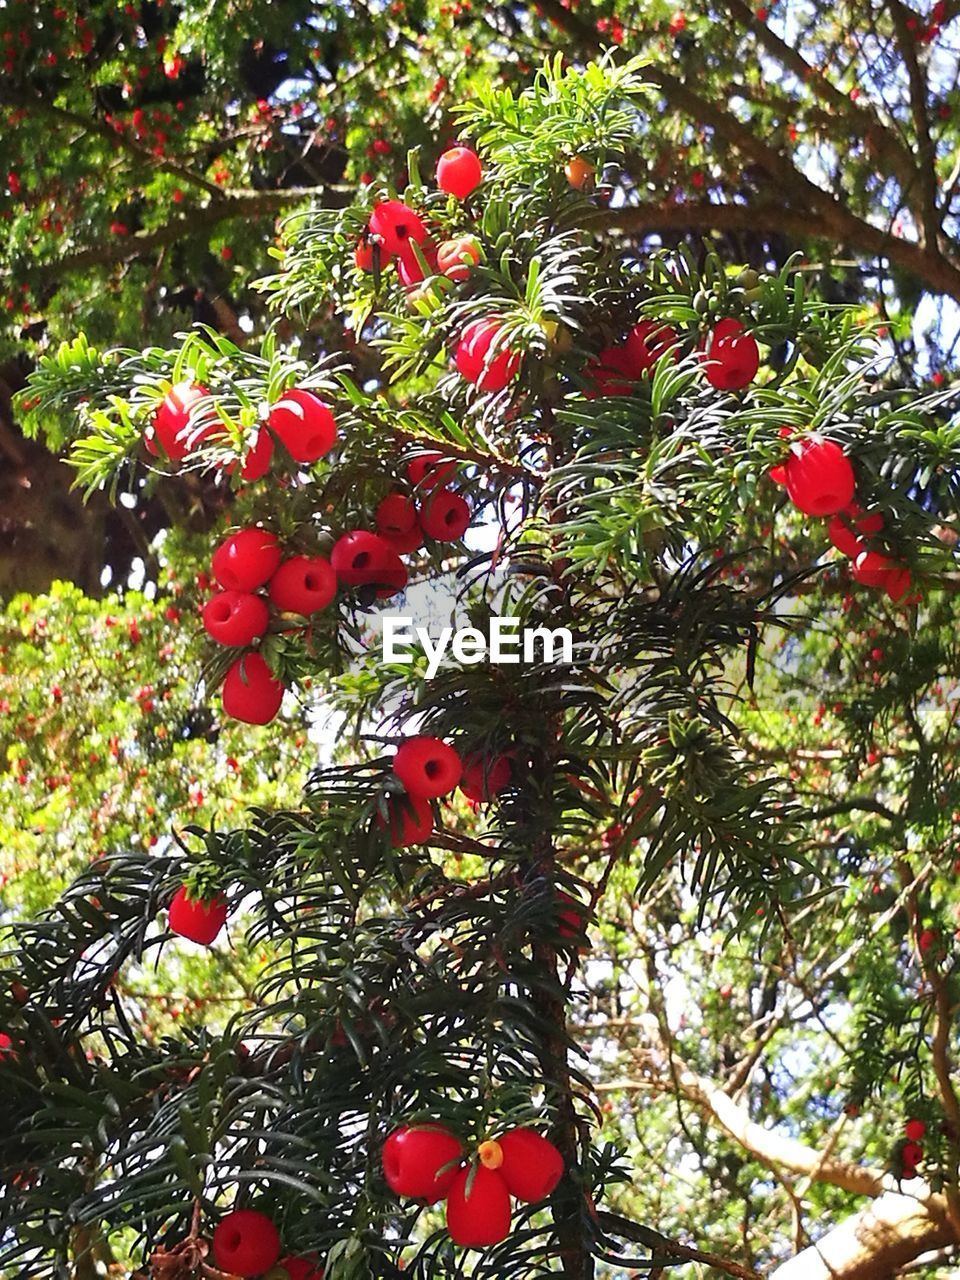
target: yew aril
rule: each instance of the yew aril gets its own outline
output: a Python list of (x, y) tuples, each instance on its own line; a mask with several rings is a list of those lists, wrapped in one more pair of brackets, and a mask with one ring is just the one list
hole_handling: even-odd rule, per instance
[(247, 646), (265, 633), (269, 622), (269, 611), (265, 601), (259, 596), (249, 592), (225, 591), (215, 595), (203, 606), (202, 619), (205, 630), (218, 643), (229, 646), (242, 647)]
[(437, 249), (436, 262), (437, 268), (441, 274), (454, 281), (461, 282), (469, 278), (472, 268), (480, 262), (481, 254), (479, 242), (473, 236), (464, 236), (442, 242)]
[(214, 1232), (212, 1241), (214, 1260), (220, 1270), (245, 1278), (257, 1276), (270, 1269), (278, 1260), (281, 1250), (280, 1236), (275, 1224), (265, 1215), (253, 1210), (238, 1210), (226, 1215), (218, 1224)]
[(426, 496), (421, 507), (419, 521), (423, 533), (439, 542), (452, 542), (461, 539), (470, 525), (471, 513), (469, 505), (463, 497), (446, 489), (437, 489)]
[(459, 1171), (451, 1185), (447, 1200), (446, 1223), (451, 1239), (460, 1246), (482, 1248), (502, 1242), (509, 1233), (511, 1217), (511, 1202), (506, 1183), (500, 1171), (489, 1169), (480, 1164), (475, 1169), (465, 1168)]
[[(213, 421), (209, 419), (197, 423), (195, 412), (197, 406), (209, 399), (209, 392), (200, 385), (189, 382), (180, 382), (171, 388), (154, 413), (151, 424), (145, 437), (145, 445), (149, 453), (155, 456), (165, 456), (173, 461), (182, 461), (191, 447), (195, 447), (214, 427)], [(192, 414), (195, 425), (190, 427)]]
[(456, 146), (445, 151), (439, 159), (436, 173), (437, 185), (441, 190), (462, 200), (472, 193), (482, 180), (482, 167), (479, 157), (472, 149), (462, 146)]
[(579, 155), (575, 155), (564, 165), (564, 174), (569, 185), (576, 190), (583, 190), (592, 184), (596, 171), (595, 167)]
[(267, 424), (293, 459), (301, 464), (311, 464), (327, 453), (336, 441), (336, 424), (331, 410), (314, 392), (303, 388), (293, 388), (284, 392), (281, 399), (271, 409)]
[(382, 1153), (382, 1163), (386, 1181), (395, 1194), (431, 1203), (435, 1203), (444, 1198), (457, 1175), (459, 1161), (464, 1153), (460, 1142), (446, 1127), (436, 1124), (402, 1126), (391, 1133), (385, 1142)]
[(246, 723), (262, 725), (274, 719), (281, 706), (284, 690), (280, 681), (275, 677), (261, 654), (251, 651), (236, 660), (227, 672), (222, 691), (222, 704), (225, 715)]
[(904, 1128), (906, 1138), (915, 1143), (920, 1142), (925, 1135), (926, 1131), (926, 1126), (925, 1122), (919, 1119), (909, 1119)]
[(497, 1139), (503, 1155), (500, 1171), (510, 1193), (522, 1201), (537, 1202), (551, 1195), (561, 1179), (564, 1169), (564, 1160), (556, 1146), (534, 1130), (527, 1128), (515, 1128)]
[[(305, 1258), (300, 1258), (289, 1256), (281, 1258), (274, 1269), (281, 1272), (276, 1280), (323, 1280), (324, 1270), (315, 1254)], [(273, 1272), (263, 1280), (271, 1280)]]
[(412, 288), (419, 284), (436, 271), (437, 263), (437, 254), (435, 246), (428, 240), (418, 247), (427, 267), (422, 264), (412, 241), (408, 243), (397, 253), (397, 273), (402, 284), (408, 288)]
[(337, 576), (329, 561), (321, 557), (294, 556), (288, 559), (281, 564), (271, 579), (269, 585), (270, 599), (280, 611), (309, 616), (326, 608), (335, 597), (337, 588)]
[(855, 558), (868, 549), (862, 540), (878, 534), (883, 529), (884, 521), (880, 512), (864, 514), (858, 504), (851, 502), (843, 511), (833, 516), (828, 525), (828, 536), (833, 546), (850, 558)]
[(901, 1147), (901, 1157), (905, 1166), (914, 1167), (920, 1163), (923, 1158), (923, 1148), (917, 1143), (912, 1141), (908, 1141)]
[(428, 800), (418, 797), (407, 795), (404, 796), (392, 796), (388, 799), (387, 806), (388, 815), (386, 821), (378, 813), (377, 824), (381, 829), (389, 828), (392, 848), (398, 849), (427, 842), (434, 830), (434, 815)]
[(637, 377), (652, 373), (661, 357), (670, 352), (672, 360), (676, 362), (677, 354), (675, 347), (678, 337), (675, 329), (669, 325), (650, 320), (642, 320), (635, 325), (626, 339), (625, 348), (627, 359)]
[(440, 739), (424, 735), (420, 735), (409, 739), (398, 748), (393, 760), (393, 770), (409, 795), (422, 799), (431, 799), (446, 795), (456, 787), (462, 774), (462, 763), (459, 755), (455, 749)]
[(395, 549), (382, 537), (369, 531), (357, 530), (346, 533), (337, 540), (331, 552), (330, 562), (340, 581), (351, 588), (375, 587), (378, 595), (386, 597), (404, 589), (407, 579), (407, 572)]
[[(240, 465), (240, 475), (243, 480), (252, 483), (269, 473), (274, 451), (274, 442), (271, 433), (265, 426), (261, 425), (254, 441), (245, 454)], [(234, 474), (238, 463), (231, 463), (227, 469), (228, 474)]]
[(393, 493), (387, 495), (379, 504), (375, 513), (375, 522), (379, 533), (386, 537), (402, 537), (414, 531), (418, 525), (417, 509), (415, 503), (403, 493)]
[(252, 592), (267, 582), (279, 565), (282, 557), (279, 541), (273, 533), (258, 527), (249, 527), (229, 536), (216, 550), (212, 558), (212, 571), (219, 585), (229, 591)]
[(509, 784), (512, 774), (512, 763), (509, 756), (503, 755), (490, 759), (475, 755), (471, 755), (464, 760), (463, 770), (459, 786), (462, 793), (469, 799), (476, 802), (486, 802), (492, 799)]
[(209, 946), (215, 941), (227, 919), (228, 911), (226, 900), (221, 894), (208, 900), (189, 898), (186, 886), (180, 886), (170, 904), (168, 911), (168, 925), (173, 932), (199, 944)]
[(428, 452), (419, 455), (410, 461), (407, 467), (407, 476), (413, 486), (423, 490), (428, 490), (446, 482), (456, 472), (456, 463), (451, 460), (445, 460), (440, 453)]
[(397, 201), (385, 201), (377, 205), (372, 212), (368, 223), (370, 233), (380, 238), (382, 256), (386, 259), (391, 259), (412, 241), (422, 244), (427, 238), (427, 228), (418, 214), (403, 202)]
[(820, 517), (834, 515), (848, 507), (855, 493), (855, 478), (852, 466), (840, 446), (829, 440), (809, 438), (801, 443), (799, 452), (792, 450), (784, 466), (787, 492), (794, 505), (805, 514)]
[(519, 370), (521, 357), (518, 353), (500, 345), (492, 357), (489, 353), (494, 347), (503, 328), (501, 322), (491, 317), (473, 321), (465, 327), (457, 347), (455, 360), (458, 370), (464, 378), (485, 392), (497, 392), (508, 386)]
[(704, 347), (705, 375), (708, 382), (715, 388), (726, 391), (743, 390), (751, 383), (759, 368), (759, 348), (753, 336), (746, 332), (742, 323), (734, 318), (725, 318), (716, 323), (708, 337)]

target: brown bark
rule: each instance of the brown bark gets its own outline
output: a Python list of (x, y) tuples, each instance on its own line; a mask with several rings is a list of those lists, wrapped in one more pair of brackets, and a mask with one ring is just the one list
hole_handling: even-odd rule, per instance
[(818, 1241), (775, 1269), (768, 1280), (891, 1280), (897, 1269), (928, 1251), (958, 1242), (947, 1220), (943, 1197), (931, 1196), (925, 1200), (891, 1192), (887, 1192), (830, 1230)]

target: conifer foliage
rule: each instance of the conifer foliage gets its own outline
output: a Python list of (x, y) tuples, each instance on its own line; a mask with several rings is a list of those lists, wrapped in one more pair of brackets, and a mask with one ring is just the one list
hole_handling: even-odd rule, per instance
[[(846, 309), (805, 302), (802, 274), (727, 271), (708, 253), (633, 259), (595, 224), (610, 191), (579, 176), (609, 173), (656, 106), (639, 64), (603, 61), (572, 71), (555, 62), (523, 93), (487, 88), (460, 109), (461, 143), (428, 175), (411, 153), (406, 190), (365, 189), (361, 203), (292, 217), (274, 275), (261, 283), (279, 318), (256, 352), (199, 326), (175, 350), (95, 351), (81, 337), (42, 362), (28, 389), (27, 424), (66, 430), (81, 487), (112, 491), (180, 469), (214, 470), (233, 491), (231, 540), (209, 550), (220, 593), (195, 620), (197, 646), (207, 645), (206, 690), (227, 715), (284, 728), (284, 704), (323, 684), (359, 724), (354, 763), (317, 765), (298, 809), (252, 810), (234, 830), (182, 826), (153, 854), (120, 853), (94, 862), (41, 918), (14, 925), (1, 1004), (5, 1179), (0, 1198), (8, 1259), (33, 1277), (59, 1275), (100, 1238), (118, 1242), (146, 1276), (380, 1277), (593, 1275), (599, 1265), (664, 1268), (702, 1255), (606, 1210), (610, 1189), (636, 1174), (596, 1136), (590, 1069), (572, 1030), (587, 939), (614, 868), (629, 850), (639, 860), (638, 897), (679, 867), (704, 913), (722, 904), (727, 922), (788, 920), (826, 892), (790, 778), (744, 751), (728, 669), (752, 654), (764, 629), (790, 626), (789, 597), (840, 531), (854, 585), (904, 614), (950, 561), (937, 527), (956, 513), (960, 442), (938, 395), (922, 401), (883, 381), (883, 348)], [(239, 931), (268, 956), (250, 1011), (158, 1044), (146, 1042), (114, 986), (117, 973), (187, 939), (228, 948)], [(428, 680), (424, 661), (386, 663), (372, 629), (378, 617), (427, 582), (466, 625), (515, 616), (526, 629), (567, 627), (574, 639), (569, 661), (447, 662)], [(762, 514), (787, 534), (749, 549), (750, 578), (731, 576), (725, 552)], [(334, 311), (346, 326), (343, 350), (314, 350), (309, 322)], [(349, 351), (361, 342), (378, 355), (379, 377), (355, 381)], [(916, 480), (943, 475), (936, 513), (911, 498)]]

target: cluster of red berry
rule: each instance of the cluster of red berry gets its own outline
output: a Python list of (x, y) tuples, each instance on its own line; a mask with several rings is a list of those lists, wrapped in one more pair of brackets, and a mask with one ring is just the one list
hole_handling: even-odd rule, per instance
[(277, 1227), (269, 1217), (255, 1210), (234, 1210), (221, 1219), (214, 1231), (212, 1243), (215, 1264), (221, 1272), (244, 1278), (258, 1277), (269, 1271), (271, 1280), (283, 1280), (279, 1272), (285, 1273), (285, 1280), (323, 1280), (324, 1271), (316, 1257), (300, 1258), (289, 1255), (281, 1258), (282, 1245)]
[(905, 1140), (900, 1150), (900, 1157), (902, 1169), (901, 1176), (904, 1180), (916, 1178), (917, 1174), (917, 1167), (923, 1157), (923, 1149), (920, 1144), (926, 1132), (926, 1124), (920, 1119), (909, 1119), (905, 1125), (904, 1130)]
[[(295, 387), (284, 392), (260, 427), (240, 466), (241, 478), (250, 482), (261, 479), (270, 469), (277, 439), (294, 461), (308, 466), (327, 453), (336, 441), (337, 432), (332, 412), (317, 395), (308, 389)], [(149, 453), (178, 463), (204, 443), (224, 434), (223, 426), (215, 412), (212, 396), (206, 388), (191, 382), (182, 382), (174, 385), (158, 406), (145, 433), (145, 445)], [(227, 467), (228, 474), (233, 474), (235, 463)]]
[[(883, 516), (878, 512), (865, 514), (854, 500), (856, 483), (853, 467), (839, 445), (832, 441), (810, 437), (793, 446), (786, 462), (770, 470), (771, 478), (784, 485), (793, 504), (803, 513), (819, 517), (831, 517), (827, 532), (832, 544), (852, 561), (851, 575), (859, 584), (882, 589), (894, 602), (902, 599), (912, 585), (909, 568), (870, 548), (866, 539), (878, 534), (883, 528)], [(793, 434), (791, 428), (781, 428), (781, 434), (786, 438)]]
[(463, 1144), (447, 1129), (438, 1123), (399, 1127), (386, 1140), (381, 1157), (386, 1181), (396, 1195), (434, 1204), (446, 1198), (446, 1225), (452, 1239), (457, 1245), (480, 1248), (500, 1243), (509, 1233), (512, 1211), (511, 1197), (534, 1204), (552, 1194), (564, 1171), (564, 1161), (556, 1146), (530, 1128), (514, 1128), (497, 1139), (480, 1143), (476, 1161), (465, 1164)]

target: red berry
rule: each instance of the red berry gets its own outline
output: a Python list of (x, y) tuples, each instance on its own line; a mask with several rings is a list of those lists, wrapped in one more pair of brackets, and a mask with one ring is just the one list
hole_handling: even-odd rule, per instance
[(462, 200), (472, 192), (482, 181), (482, 167), (478, 155), (468, 147), (456, 146), (444, 152), (438, 162), (436, 174), (437, 185), (441, 190)]
[(718, 389), (727, 391), (744, 389), (754, 379), (759, 367), (759, 350), (756, 341), (751, 334), (746, 333), (740, 321), (727, 317), (715, 325), (705, 344), (705, 375), (709, 384)]
[(397, 268), (399, 279), (404, 286), (411, 288), (421, 283), (427, 276), (435, 272), (437, 263), (436, 250), (431, 242), (426, 241), (419, 247), (427, 265), (427, 270), (422, 266), (411, 242), (402, 246), (397, 255)]
[[(436, 1203), (446, 1195), (458, 1171), (456, 1163), (462, 1156), (462, 1146), (458, 1139), (443, 1126), (430, 1124), (419, 1126), (402, 1126), (391, 1133), (384, 1144), (382, 1155), (383, 1168), (386, 1181), (396, 1195)], [(444, 1171), (446, 1165), (452, 1166)]]
[(503, 755), (488, 759), (473, 754), (464, 761), (462, 777), (459, 785), (461, 791), (467, 798), (476, 802), (489, 801), (509, 784), (512, 774), (512, 763), (509, 756)]
[(468, 279), (473, 266), (480, 262), (480, 245), (474, 236), (462, 236), (458, 238), (442, 242), (437, 249), (437, 267), (440, 273), (452, 280), (460, 282)]
[(252, 527), (243, 529), (227, 538), (216, 550), (212, 558), (213, 574), (220, 585), (228, 591), (252, 592), (262, 585), (273, 575), (281, 561), (281, 548), (275, 535), (261, 528)]
[(923, 1158), (923, 1150), (921, 1146), (915, 1142), (907, 1141), (901, 1149), (901, 1158), (904, 1166), (915, 1167)]
[(896, 603), (909, 591), (911, 584), (911, 575), (910, 570), (904, 567), (900, 567), (891, 575), (887, 579), (884, 585), (884, 589), (888, 597)]
[(503, 1161), (500, 1171), (510, 1193), (518, 1199), (529, 1202), (538, 1202), (551, 1194), (559, 1182), (564, 1170), (564, 1160), (558, 1149), (548, 1140), (530, 1128), (516, 1128), (497, 1139), (503, 1153)]
[[(449, 1192), (446, 1211), (447, 1230), (455, 1244), (468, 1247), (484, 1247), (500, 1243), (509, 1233), (511, 1217), (511, 1202), (506, 1183), (499, 1170), (491, 1170), (481, 1164), (474, 1170), (466, 1167), (457, 1173)], [(467, 1185), (472, 1175), (472, 1185), (468, 1194)]]
[(246, 1278), (257, 1276), (273, 1267), (280, 1255), (281, 1245), (279, 1234), (273, 1222), (263, 1214), (252, 1210), (238, 1210), (229, 1214), (218, 1223), (213, 1235), (213, 1252), (216, 1265), (220, 1270)]
[(436, 798), (447, 794), (457, 786), (462, 772), (462, 763), (455, 749), (437, 738), (426, 736), (417, 736), (407, 740), (398, 749), (393, 761), (393, 770), (411, 796), (423, 799)]
[(588, 908), (581, 900), (563, 891), (558, 891), (556, 895), (559, 908), (557, 914), (558, 925), (557, 930), (560, 937), (567, 940), (576, 940), (581, 943), (585, 942), (586, 928), (588, 920)]
[(329, 451), (336, 440), (336, 425), (330, 409), (311, 391), (300, 388), (293, 388), (283, 393), (281, 400), (272, 407), (268, 420), (268, 425), (295, 461), (306, 464), (313, 463)]
[(235, 719), (252, 724), (266, 724), (275, 717), (280, 708), (284, 691), (283, 686), (273, 674), (261, 654), (250, 651), (234, 663), (227, 672), (222, 691), (222, 703), (225, 714)]
[(848, 506), (854, 496), (855, 480), (852, 466), (840, 447), (834, 441), (808, 439), (802, 442), (800, 453), (791, 452), (785, 464), (787, 490), (791, 500), (800, 511), (813, 516), (834, 515)]
[[(863, 549), (856, 557), (851, 568), (851, 575), (855, 580), (863, 585), (882, 589), (890, 593), (891, 589), (899, 590), (899, 594), (891, 598), (899, 599), (909, 585), (909, 572), (884, 555)], [(901, 582), (901, 575), (907, 571), (907, 583), (904, 587)]]
[(603, 348), (594, 359), (590, 360), (584, 368), (584, 375), (594, 383), (595, 390), (594, 394), (602, 396), (624, 396), (634, 394), (637, 375), (635, 371), (635, 363), (625, 345), (616, 345)]
[(843, 511), (833, 516), (828, 525), (828, 536), (832, 544), (845, 555), (854, 559), (862, 552), (868, 549), (859, 535), (868, 537), (879, 533), (883, 527), (883, 518), (879, 511), (864, 515), (858, 504), (852, 502)]
[(341, 582), (350, 587), (376, 586), (380, 595), (388, 596), (402, 590), (406, 586), (407, 572), (397, 553), (383, 537), (366, 531), (358, 530), (344, 534), (335, 544), (331, 552), (330, 562)]
[(388, 818), (386, 822), (378, 813), (377, 824), (382, 830), (389, 824), (392, 848), (402, 848), (426, 842), (434, 831), (434, 817), (430, 804), (424, 799), (412, 796), (394, 797), (388, 799)]
[(672, 359), (676, 361), (677, 355), (675, 345), (677, 341), (677, 333), (672, 326), (648, 320), (643, 320), (634, 326), (627, 338), (625, 345), (626, 353), (636, 376), (651, 374), (660, 357), (672, 349)]
[[(244, 481), (253, 482), (261, 478), (268, 473), (271, 465), (274, 449), (274, 442), (271, 433), (265, 426), (261, 426), (254, 443), (247, 452), (240, 466), (240, 475)], [(227, 468), (228, 474), (232, 474), (236, 469), (237, 463), (231, 463)]]
[(255, 639), (263, 635), (269, 622), (269, 611), (265, 602), (260, 596), (245, 592), (227, 591), (213, 596), (204, 606), (202, 613), (203, 624), (208, 634), (220, 644), (240, 647), (249, 645)]
[(191, 411), (209, 396), (209, 392), (201, 386), (188, 382), (182, 382), (174, 385), (164, 398), (154, 413), (152, 420), (152, 431), (149, 427), (145, 439), (146, 450), (154, 456), (160, 456), (162, 451), (171, 461), (181, 461), (190, 448), (196, 447), (213, 428), (213, 423), (205, 414), (199, 423), (195, 412), (193, 418), (194, 427), (190, 427)]
[(471, 514), (470, 507), (464, 498), (444, 488), (434, 491), (426, 497), (420, 512), (420, 526), (424, 533), (435, 540), (442, 542), (453, 542), (462, 538), (470, 524)]
[(494, 357), (489, 358), (489, 353), (502, 329), (502, 325), (498, 320), (489, 317), (471, 322), (464, 330), (457, 347), (456, 362), (458, 370), (466, 380), (477, 385), (482, 392), (499, 392), (515, 377), (520, 365), (520, 354), (502, 346)]
[(918, 946), (921, 953), (926, 953), (933, 947), (937, 940), (937, 931), (929, 928), (923, 930), (918, 937)]
[(408, 465), (407, 470), (408, 479), (412, 485), (424, 490), (432, 489), (446, 481), (456, 470), (456, 463), (452, 461), (444, 461), (441, 454), (432, 452), (417, 455)]
[(402, 493), (393, 493), (386, 496), (377, 507), (375, 515), (375, 523), (380, 534), (389, 538), (400, 538), (416, 530), (418, 526), (417, 510), (413, 501)]
[(327, 607), (335, 597), (337, 586), (337, 575), (328, 560), (318, 557), (297, 556), (284, 561), (273, 576), (269, 585), (269, 595), (276, 607), (283, 611), (309, 616)]
[(906, 1123), (904, 1131), (907, 1138), (911, 1141), (915, 1143), (919, 1142), (924, 1137), (926, 1130), (926, 1126), (924, 1121), (917, 1119), (911, 1119)]
[(13, 1039), (6, 1033), (0, 1031), (0, 1061), (8, 1057), (15, 1058), (17, 1054), (13, 1048)]
[(199, 944), (210, 946), (219, 934), (227, 918), (228, 910), (225, 898), (220, 894), (209, 900), (188, 898), (186, 886), (180, 886), (170, 904), (168, 915), (169, 928), (175, 933)]
[(374, 247), (366, 233), (357, 243), (354, 253), (354, 260), (358, 269), (365, 272), (372, 272), (374, 268)]
[(316, 1256), (312, 1254), (311, 1258), (299, 1258), (288, 1256), (280, 1259), (277, 1266), (285, 1270), (290, 1280), (323, 1280), (324, 1270)]
[(382, 255), (386, 259), (394, 258), (411, 240), (421, 244), (427, 239), (427, 229), (420, 217), (404, 203), (399, 201), (387, 201), (377, 205), (372, 212), (369, 221), (369, 231), (380, 238)]

